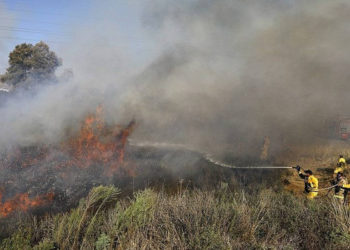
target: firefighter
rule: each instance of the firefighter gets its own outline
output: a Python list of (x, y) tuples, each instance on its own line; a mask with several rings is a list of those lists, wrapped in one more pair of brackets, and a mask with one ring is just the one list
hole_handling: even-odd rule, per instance
[(338, 172), (335, 179), (330, 183), (333, 185), (337, 185), (334, 189), (334, 197), (338, 199), (344, 199), (344, 195), (345, 195), (344, 191), (346, 191), (341, 187), (346, 187), (348, 183), (346, 178), (342, 172)]
[(343, 195), (344, 203), (343, 201), (344, 205), (347, 203), (347, 195), (350, 190), (350, 184), (344, 184), (344, 185), (340, 187), (343, 191)]
[(343, 173), (344, 172), (344, 168), (339, 165), (339, 163), (338, 163), (336, 168), (335, 168), (333, 177), (336, 178), (337, 174), (339, 173)]
[(301, 173), (301, 168), (300, 166), (296, 166), (296, 171), (297, 169), (300, 178), (304, 180), (305, 185), (304, 190), (305, 193), (307, 193), (307, 197), (308, 199), (312, 199), (316, 197), (318, 193), (318, 180), (313, 174), (311, 170), (305, 170), (303, 175), (302, 171)]
[(344, 157), (342, 156), (344, 155), (339, 155), (338, 164), (340, 167), (345, 167), (346, 165), (346, 161)]
[(339, 155), (339, 160), (338, 158), (337, 166), (334, 171), (334, 176), (336, 179), (336, 175), (339, 173), (344, 173), (344, 172), (346, 165), (346, 161), (344, 157), (342, 156), (344, 155)]

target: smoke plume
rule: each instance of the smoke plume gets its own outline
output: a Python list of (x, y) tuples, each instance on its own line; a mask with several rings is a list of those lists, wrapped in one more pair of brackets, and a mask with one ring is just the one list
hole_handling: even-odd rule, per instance
[[(211, 150), (221, 151), (226, 148), (235, 152), (254, 153), (262, 145), (264, 136), (272, 137), (272, 145), (277, 151), (286, 143), (298, 141), (303, 143), (312, 141), (319, 137), (325, 136), (325, 121), (339, 114), (347, 114), (347, 93), (350, 87), (348, 70), (349, 64), (347, 43), (350, 37), (346, 30), (349, 19), (350, 5), (345, 1), (321, 1), (310, 3), (302, 1), (183, 1), (169, 2), (159, 1), (159, 5), (151, 5), (144, 19), (147, 26), (167, 49), (154, 63), (147, 67), (138, 79), (139, 85), (134, 91), (139, 99), (134, 108), (143, 119), (152, 136), (173, 139), (203, 146)], [(140, 129), (140, 134), (146, 133)]]
[(72, 68), (74, 79), (46, 87), (33, 96), (24, 94), (13, 98), (9, 103), (1, 108), (2, 120), (0, 134), (0, 147), (17, 144), (26, 145), (36, 143), (53, 143), (61, 140), (67, 127), (77, 127), (83, 116), (100, 104), (105, 105), (106, 120), (112, 123), (125, 123), (134, 117), (139, 123), (134, 135), (134, 140), (146, 140), (186, 144), (213, 152), (228, 151), (240, 154), (255, 153), (261, 146), (265, 136), (271, 137), (271, 146), (277, 151), (286, 143), (295, 141), (308, 142), (323, 135), (324, 121), (338, 114), (347, 114), (350, 71), (348, 24), (350, 20), (350, 4), (344, 0), (308, 2), (303, 1), (261, 0), (236, 1), (225, 0), (211, 1), (207, 0), (175, 1), (145, 1), (132, 4), (143, 10), (138, 18), (143, 22), (142, 30), (145, 49), (158, 48), (150, 59), (139, 58), (142, 64), (137, 64), (133, 49), (119, 32), (115, 20), (112, 1), (100, 2), (87, 26), (73, 25), (76, 31), (71, 43), (59, 50), (65, 66)]

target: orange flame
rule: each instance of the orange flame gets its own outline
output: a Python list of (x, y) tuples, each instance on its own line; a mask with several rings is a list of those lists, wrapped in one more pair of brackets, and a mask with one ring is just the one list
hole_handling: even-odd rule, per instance
[(121, 165), (124, 161), (125, 150), (125, 146), (127, 142), (127, 139), (134, 129), (135, 121), (131, 121), (124, 129), (118, 126), (110, 127), (107, 126), (102, 118), (103, 112), (102, 105), (97, 108), (96, 114), (87, 116), (81, 128), (78, 136), (69, 140), (68, 149), (74, 157), (74, 161), (70, 163), (82, 168), (88, 167), (92, 162), (98, 162), (105, 166), (108, 174), (115, 172)]
[(0, 217), (5, 217), (15, 211), (26, 211), (31, 208), (44, 205), (48, 203), (53, 200), (55, 194), (51, 193), (50, 193), (32, 198), (29, 197), (28, 193), (18, 194), (4, 203), (2, 203), (2, 193), (0, 193)]
[[(76, 166), (80, 168), (85, 168), (91, 166), (92, 163), (101, 163), (99, 164), (114, 172), (123, 164), (125, 156), (125, 148), (127, 141), (135, 126), (135, 122), (133, 119), (126, 127), (116, 126), (107, 126), (103, 119), (103, 109), (101, 105), (97, 109), (95, 114), (89, 114), (85, 119), (77, 136), (72, 137), (61, 144), (61, 151), (70, 153), (71, 159), (67, 162), (63, 162), (56, 167), (69, 166)], [(0, 168), (21, 168), (33, 166), (48, 158), (51, 148), (43, 145), (23, 148), (19, 148), (6, 155), (3, 159), (0, 159)]]
[[(133, 131), (136, 123), (133, 119), (126, 127), (116, 126), (109, 126), (105, 124), (103, 117), (103, 107), (99, 106), (95, 114), (89, 114), (85, 119), (78, 134), (67, 141), (62, 143), (60, 149), (68, 154), (74, 159), (67, 162), (58, 163), (57, 168), (62, 169), (63, 166), (75, 166), (83, 169), (88, 167), (95, 162), (103, 168), (104, 174), (111, 176), (118, 170), (122, 170), (120, 173), (132, 176), (136, 176), (134, 165), (124, 162), (127, 139)], [(48, 161), (50, 154), (50, 147), (46, 146), (34, 146), (36, 147), (20, 148), (12, 152), (0, 160), (0, 167), (26, 167), (33, 166), (44, 160)], [(53, 200), (54, 194), (50, 193), (32, 198), (26, 193), (18, 194), (4, 202), (2, 200), (3, 196), (0, 189), (0, 217), (5, 217), (17, 210), (22, 211), (26, 211), (31, 208), (44, 205)], [(64, 171), (59, 174), (64, 178), (66, 174)]]

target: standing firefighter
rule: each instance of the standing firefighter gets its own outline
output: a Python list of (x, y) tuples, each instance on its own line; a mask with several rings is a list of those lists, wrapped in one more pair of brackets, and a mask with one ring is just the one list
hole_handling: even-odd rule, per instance
[(334, 197), (338, 199), (344, 199), (345, 193), (345, 191), (343, 187), (347, 187), (347, 180), (343, 173), (342, 172), (338, 172), (335, 179), (330, 183), (333, 185), (337, 185), (334, 189)]
[(298, 172), (300, 178), (304, 180), (305, 185), (304, 192), (307, 193), (307, 197), (308, 199), (312, 199), (316, 197), (318, 193), (318, 180), (313, 174), (311, 170), (305, 170), (303, 175), (302, 171), (301, 173), (301, 167), (299, 166), (297, 166), (295, 167)]
[(339, 155), (338, 164), (340, 167), (345, 167), (346, 165), (346, 161), (344, 157), (342, 156), (344, 155)]
[(337, 177), (335, 176), (339, 173), (343, 173), (345, 169), (346, 165), (346, 161), (344, 157), (342, 156), (344, 155), (339, 155), (339, 160), (338, 158), (337, 166), (334, 171), (334, 176)]
[(348, 200), (347, 202), (347, 194), (349, 193), (350, 189), (350, 184), (345, 184), (340, 187), (343, 191), (343, 194), (344, 204), (347, 204)]

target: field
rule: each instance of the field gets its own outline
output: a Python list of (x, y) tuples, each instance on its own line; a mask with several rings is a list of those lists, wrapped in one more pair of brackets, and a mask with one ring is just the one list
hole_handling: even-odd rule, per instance
[[(141, 152), (149, 157), (151, 151), (162, 161), (147, 161), (147, 168), (150, 173), (158, 172), (158, 177), (145, 186), (140, 186), (133, 192), (111, 186), (97, 186), (72, 209), (60, 213), (50, 211), (33, 214), (27, 213), (16, 213), (9, 217), (2, 219), (2, 239), (0, 245), (0, 249), (188, 249), (349, 249), (350, 239), (350, 210), (338, 201), (333, 199), (331, 193), (323, 192), (313, 201), (305, 199), (303, 192), (303, 183), (294, 170), (267, 171), (261, 170), (232, 170), (218, 167), (207, 163), (196, 154), (183, 151), (157, 153), (153, 150)], [(320, 188), (329, 186), (328, 180), (332, 175), (332, 169), (339, 153), (349, 156), (346, 142), (335, 142), (327, 145), (290, 147), (274, 159), (275, 164), (295, 165), (299, 164), (314, 171), (320, 180)], [(188, 169), (188, 161), (178, 161), (186, 155), (190, 159), (194, 158), (191, 154), (196, 155), (197, 159), (192, 167)], [(142, 165), (143, 159), (139, 152), (138, 161)]]

